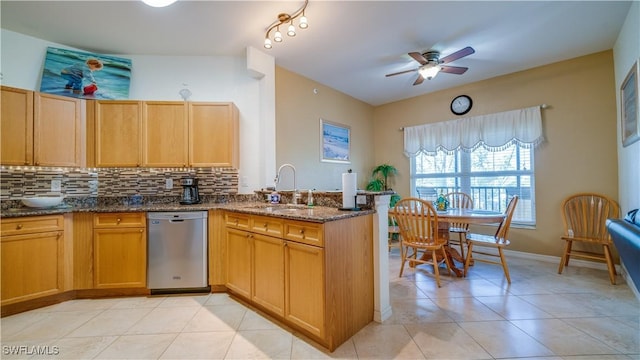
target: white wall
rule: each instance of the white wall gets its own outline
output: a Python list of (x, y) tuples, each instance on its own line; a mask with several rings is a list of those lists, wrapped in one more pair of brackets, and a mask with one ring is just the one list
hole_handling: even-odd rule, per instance
[(621, 136), (621, 127), (620, 94), (619, 89), (630, 68), (636, 61), (640, 61), (640, 2), (634, 0), (614, 47), (614, 61), (618, 112), (617, 110), (618, 126), (618, 140), (619, 198), (621, 209), (624, 214), (631, 209), (640, 208), (640, 140), (627, 147), (622, 147)]
[[(265, 125), (260, 123), (274, 121), (273, 110), (260, 105), (265, 93), (274, 93), (274, 86), (269, 87), (261, 86), (266, 78), (256, 79), (254, 72), (248, 70), (245, 57), (202, 57), (149, 56), (132, 54), (116, 56), (132, 59), (132, 71), (130, 89), (130, 98), (142, 100), (182, 100), (178, 92), (186, 86), (192, 92), (191, 101), (228, 101), (236, 103), (240, 114), (240, 193), (249, 193), (264, 186), (267, 169), (258, 165), (275, 161), (275, 153), (261, 150), (261, 133), (259, 129)], [(1, 33), (0, 68), (2, 85), (38, 91), (40, 87), (40, 81), (47, 47), (70, 48), (64, 45), (49, 42), (2, 29)], [(272, 78), (266, 82), (274, 83)], [(274, 76), (272, 70), (269, 76)]]

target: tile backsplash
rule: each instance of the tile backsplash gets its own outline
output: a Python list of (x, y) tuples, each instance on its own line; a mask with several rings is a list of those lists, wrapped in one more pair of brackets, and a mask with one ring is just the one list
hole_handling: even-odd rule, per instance
[[(0, 201), (18, 200), (23, 197), (56, 193), (62, 193), (66, 198), (103, 197), (120, 197), (138, 194), (145, 196), (180, 196), (182, 190), (180, 179), (184, 177), (198, 177), (200, 196), (229, 195), (238, 194), (238, 170), (233, 168), (57, 168), (49, 167), (1, 166), (0, 171)], [(61, 184), (60, 192), (51, 191), (52, 180), (59, 180)], [(173, 189), (166, 189), (167, 179), (171, 179), (173, 183)]]

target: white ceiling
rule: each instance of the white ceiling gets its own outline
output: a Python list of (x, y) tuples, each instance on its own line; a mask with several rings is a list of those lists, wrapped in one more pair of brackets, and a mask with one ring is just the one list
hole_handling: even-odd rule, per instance
[[(180, 0), (167, 8), (152, 8), (138, 1), (9, 1), (1, 0), (1, 28), (91, 52), (119, 55), (215, 56), (243, 56), (247, 46), (258, 48), (275, 57), (277, 65), (333, 88), (373, 105), (379, 105), (522, 70), (613, 48), (614, 44), (632, 2), (596, 1), (346, 1), (310, 0), (306, 13), (310, 28), (299, 31), (295, 38), (286, 38), (270, 50), (263, 49), (264, 32), (280, 12), (293, 13), (304, 1), (194, 1)], [(417, 64), (406, 53), (438, 50), (445, 56), (466, 46), (474, 47), (476, 53), (448, 64), (470, 68), (464, 75), (442, 74), (413, 87), (416, 72), (385, 78), (385, 74), (416, 68)]]

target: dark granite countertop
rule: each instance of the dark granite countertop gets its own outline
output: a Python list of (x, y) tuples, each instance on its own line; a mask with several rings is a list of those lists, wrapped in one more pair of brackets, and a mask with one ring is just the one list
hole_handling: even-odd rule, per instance
[(274, 204), (255, 202), (232, 202), (230, 203), (205, 203), (193, 205), (181, 205), (177, 203), (161, 204), (82, 206), (75, 207), (67, 205), (43, 209), (23, 207), (3, 210), (0, 216), (4, 218), (10, 218), (30, 216), (49, 215), (82, 212), (93, 212), (97, 213), (112, 212), (141, 212), (164, 211), (204, 211), (212, 209), (223, 209), (235, 212), (284, 218), (289, 219), (322, 223), (352, 217), (375, 213), (375, 210), (343, 211), (336, 208), (321, 206), (308, 207), (304, 205)]

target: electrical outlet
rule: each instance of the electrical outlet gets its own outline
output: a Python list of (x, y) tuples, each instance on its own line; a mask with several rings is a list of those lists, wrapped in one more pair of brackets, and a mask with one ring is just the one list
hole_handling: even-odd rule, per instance
[(52, 179), (51, 182), (50, 187), (52, 192), (60, 192), (61, 190), (61, 180), (59, 179)]
[(241, 179), (241, 187), (249, 187), (248, 181), (248, 177), (246, 176), (242, 176)]
[(165, 180), (165, 189), (170, 190), (173, 188), (173, 180), (172, 178), (168, 178), (166, 179)]
[(356, 202), (357, 200), (357, 204), (366, 204), (366, 195), (357, 195)]

